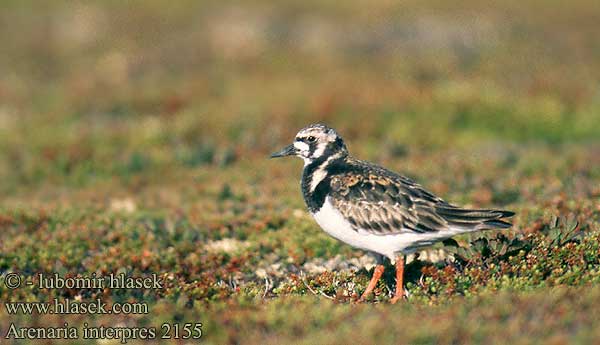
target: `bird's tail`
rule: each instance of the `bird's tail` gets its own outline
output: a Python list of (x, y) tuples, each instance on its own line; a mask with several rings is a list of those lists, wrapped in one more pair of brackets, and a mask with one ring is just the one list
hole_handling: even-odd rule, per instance
[(441, 205), (436, 207), (436, 213), (444, 218), (448, 222), (450, 226), (461, 228), (467, 231), (472, 231), (510, 228), (513, 225), (509, 222), (502, 219), (509, 218), (515, 215), (515, 213), (510, 211), (500, 210), (472, 209), (464, 209), (456, 207), (452, 205)]

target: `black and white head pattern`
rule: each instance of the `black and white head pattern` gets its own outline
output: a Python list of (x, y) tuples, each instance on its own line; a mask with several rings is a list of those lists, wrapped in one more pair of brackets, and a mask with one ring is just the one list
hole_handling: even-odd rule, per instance
[(335, 130), (327, 126), (320, 124), (314, 124), (301, 129), (297, 134), (293, 144), (297, 151), (296, 155), (304, 160), (305, 166), (318, 161), (323, 162), (329, 158), (339, 158), (347, 154), (347, 149), (342, 139)]

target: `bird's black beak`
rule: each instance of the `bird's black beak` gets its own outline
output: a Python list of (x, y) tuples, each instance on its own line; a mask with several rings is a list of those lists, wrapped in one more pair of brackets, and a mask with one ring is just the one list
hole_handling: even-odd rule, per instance
[(297, 154), (296, 153), (296, 149), (293, 144), (287, 146), (281, 150), (272, 154), (271, 154), (270, 158), (276, 158), (288, 156)]

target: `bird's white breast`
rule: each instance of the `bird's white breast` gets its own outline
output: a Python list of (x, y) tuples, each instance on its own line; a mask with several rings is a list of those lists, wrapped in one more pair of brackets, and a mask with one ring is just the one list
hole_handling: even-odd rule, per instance
[(355, 230), (351, 225), (343, 216), (332, 204), (329, 197), (327, 197), (321, 209), (312, 215), (323, 230), (333, 237), (354, 247), (373, 252), (386, 256), (393, 262), (397, 254), (403, 252), (407, 254), (406, 249), (412, 247), (418, 242), (430, 240), (435, 241), (441, 238), (450, 237), (451, 233), (414, 233), (410, 231), (399, 233), (384, 235), (378, 235), (361, 229)]

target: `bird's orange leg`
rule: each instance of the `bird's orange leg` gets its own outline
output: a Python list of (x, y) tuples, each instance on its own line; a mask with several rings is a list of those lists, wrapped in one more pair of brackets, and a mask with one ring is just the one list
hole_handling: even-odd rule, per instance
[(405, 261), (404, 260), (404, 255), (399, 255), (396, 260), (396, 287), (395, 296), (389, 301), (393, 304), (394, 304), (404, 297), (403, 281), (404, 265)]
[(372, 292), (383, 273), (385, 268), (383, 265), (376, 265), (371, 279), (366, 289), (359, 299), (359, 301), (364, 301), (368, 295)]

